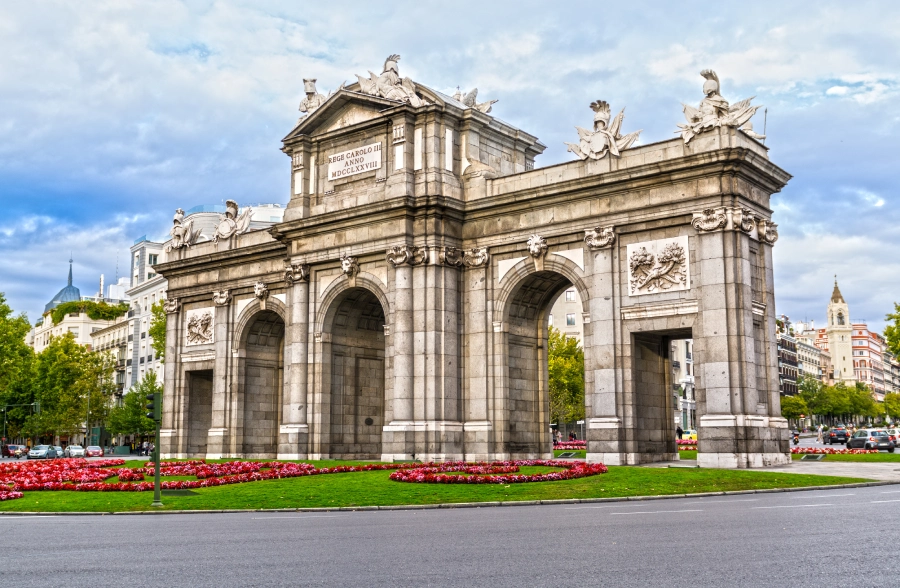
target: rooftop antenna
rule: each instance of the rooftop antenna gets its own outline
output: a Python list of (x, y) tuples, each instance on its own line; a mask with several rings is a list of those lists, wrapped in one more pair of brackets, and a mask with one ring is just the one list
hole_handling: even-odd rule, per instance
[(765, 145), (765, 141), (767, 124), (767, 106), (764, 110), (764, 124), (763, 135), (764, 137), (762, 141), (763, 145)]

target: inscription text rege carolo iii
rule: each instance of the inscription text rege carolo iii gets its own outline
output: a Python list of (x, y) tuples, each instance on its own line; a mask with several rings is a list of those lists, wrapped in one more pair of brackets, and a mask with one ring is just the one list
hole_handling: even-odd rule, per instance
[(328, 157), (328, 173), (329, 181), (357, 174), (376, 170), (381, 167), (381, 142), (340, 153)]

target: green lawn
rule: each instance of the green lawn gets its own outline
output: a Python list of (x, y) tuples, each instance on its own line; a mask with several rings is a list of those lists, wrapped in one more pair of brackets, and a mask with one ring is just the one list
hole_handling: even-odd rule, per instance
[[(610, 467), (608, 474), (568, 481), (502, 485), (451, 485), (403, 483), (390, 481), (388, 471), (334, 474), (239, 484), (194, 490), (195, 496), (163, 496), (164, 509), (185, 510), (256, 509), (369, 506), (567, 499), (660, 495), (826, 485), (867, 481), (863, 479), (739, 470), (684, 469), (625, 467)], [(68, 511), (99, 512), (151, 510), (152, 493), (114, 492), (28, 491), (23, 498), (0, 503), (0, 511)], [(545, 472), (547, 468), (523, 468), (524, 473)]]
[(586, 450), (554, 450), (554, 457), (558, 457), (564, 453), (573, 453), (576, 454), (570, 458), (575, 459), (586, 459)]
[[(853, 462), (876, 463), (900, 463), (900, 453), (892, 453), (880, 452), (877, 454), (825, 454), (823, 461), (840, 462)], [(792, 454), (792, 459), (796, 461), (801, 459), (804, 455), (796, 454)]]
[(679, 455), (680, 459), (685, 460), (697, 460), (697, 450), (685, 450), (683, 451), (679, 451)]

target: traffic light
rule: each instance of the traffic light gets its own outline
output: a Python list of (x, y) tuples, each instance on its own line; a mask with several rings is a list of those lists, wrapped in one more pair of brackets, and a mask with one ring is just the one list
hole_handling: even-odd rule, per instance
[(161, 421), (161, 394), (156, 393), (146, 394), (146, 398), (149, 402), (146, 406), (149, 412), (146, 413), (146, 417), (156, 421)]

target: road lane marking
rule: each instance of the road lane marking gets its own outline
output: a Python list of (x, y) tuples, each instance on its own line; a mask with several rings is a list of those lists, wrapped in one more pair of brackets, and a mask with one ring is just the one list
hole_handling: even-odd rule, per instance
[(824, 495), (814, 496), (816, 495), (810, 496), (804, 496), (788, 497), (791, 499), (811, 499), (828, 498), (844, 496), (854, 496), (854, 493), (847, 494), (834, 494)]
[(761, 499), (721, 499), (720, 500), (712, 499), (703, 500), (686, 502), (683, 504), (729, 504), (733, 502), (747, 502), (758, 501)]
[(885, 494), (896, 493), (900, 493), (900, 490), (895, 490), (893, 491), (883, 491), (880, 493)]
[(703, 512), (703, 509), (686, 509), (684, 510), (673, 510), (651, 511), (638, 511), (630, 512), (610, 513), (610, 515), (623, 515), (646, 514), (675, 513), (696, 512)]
[(893, 500), (885, 500), (875, 501), (871, 501), (871, 503), (887, 503), (900, 502), (900, 499), (897, 499)]
[(563, 508), (566, 510), (597, 509), (612, 508), (621, 508), (632, 507), (635, 505), (626, 503), (624, 504), (605, 505), (593, 506), (565, 507)]
[(257, 517), (253, 517), (252, 520), (259, 520), (282, 519), (305, 519), (328, 518), (337, 518), (346, 517), (347, 515), (303, 515), (299, 516), (279, 516)]
[(797, 508), (812, 507), (833, 506), (833, 504), (799, 504), (797, 505), (786, 505), (772, 506), (752, 507), (752, 509), (765, 509), (788, 508)]

